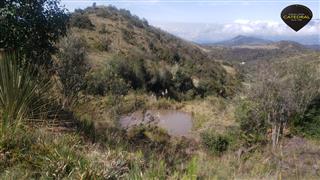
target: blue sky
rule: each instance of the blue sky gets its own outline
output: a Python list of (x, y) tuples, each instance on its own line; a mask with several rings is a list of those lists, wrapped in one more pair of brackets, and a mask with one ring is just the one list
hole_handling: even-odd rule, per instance
[[(285, 0), (246, 0), (242, 1), (238, 0), (160, 0), (112, 0), (106, 1), (98, 0), (94, 1), (88, 0), (62, 0), (61, 3), (65, 5), (71, 12), (76, 8), (84, 8), (92, 5), (93, 1), (100, 5), (107, 5), (112, 4), (119, 8), (129, 9), (134, 14), (145, 18), (152, 24), (188, 40), (199, 41), (210, 40), (219, 40), (226, 39), (238, 34), (244, 34), (267, 37), (272, 36), (284, 36), (296, 38), (308, 35), (310, 39), (317, 37), (316, 41), (320, 41), (319, 33), (320, 29), (320, 0), (291, 1)], [(301, 4), (310, 8), (313, 13), (313, 21), (307, 26), (297, 33), (286, 26), (282, 21), (280, 17), (281, 10), (290, 4)], [(227, 31), (228, 33), (222, 31)]]

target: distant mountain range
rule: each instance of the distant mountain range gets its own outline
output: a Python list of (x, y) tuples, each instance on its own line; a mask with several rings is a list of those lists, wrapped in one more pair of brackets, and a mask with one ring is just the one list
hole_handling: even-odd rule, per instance
[(239, 35), (231, 39), (214, 43), (205, 43), (202, 45), (209, 46), (221, 46), (225, 47), (242, 48), (253, 48), (257, 49), (272, 48), (279, 48), (279, 46), (288, 45), (288, 44), (295, 47), (312, 49), (315, 50), (320, 50), (320, 45), (316, 44), (312, 45), (303, 45), (297, 42), (293, 41), (274, 41), (268, 40), (261, 38), (249, 36)]
[(231, 39), (211, 44), (214, 45), (231, 46), (248, 45), (262, 45), (271, 43), (274, 41), (266, 40), (261, 38), (251, 37), (249, 36), (239, 35)]
[(238, 36), (228, 41), (224, 41), (220, 43), (201, 45), (208, 53), (213, 59), (220, 59), (224, 61), (235, 62), (256, 62), (261, 60), (265, 60), (286, 59), (293, 57), (299, 57), (302, 55), (310, 55), (310, 59), (314, 58), (319, 58), (317, 51), (314, 50), (318, 48), (317, 46), (311, 46), (303, 45), (299, 43), (292, 41), (281, 41), (275, 42), (271, 41), (266, 41), (262, 39), (243, 36)]

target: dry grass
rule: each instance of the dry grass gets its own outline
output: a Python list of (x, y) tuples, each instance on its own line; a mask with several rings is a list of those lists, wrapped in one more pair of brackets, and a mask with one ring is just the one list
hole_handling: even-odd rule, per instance
[(236, 126), (237, 124), (235, 121), (234, 115), (234, 111), (235, 107), (234, 107), (233, 103), (226, 102), (227, 100), (220, 98), (212, 96), (211, 96), (204, 99), (189, 101), (182, 103), (185, 105), (180, 109), (182, 110), (190, 113), (193, 115), (194, 125), (194, 130), (199, 132), (203, 130), (209, 129), (213, 129), (217, 131), (218, 132), (224, 131), (227, 127)]

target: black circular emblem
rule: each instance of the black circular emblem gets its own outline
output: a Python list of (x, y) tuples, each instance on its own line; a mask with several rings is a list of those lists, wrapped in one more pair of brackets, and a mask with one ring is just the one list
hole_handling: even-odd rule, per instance
[(284, 22), (295, 31), (299, 31), (302, 28), (311, 20), (313, 15), (311, 10), (307, 7), (302, 5), (296, 4), (295, 5), (291, 5), (285, 8), (281, 13), (281, 17)]

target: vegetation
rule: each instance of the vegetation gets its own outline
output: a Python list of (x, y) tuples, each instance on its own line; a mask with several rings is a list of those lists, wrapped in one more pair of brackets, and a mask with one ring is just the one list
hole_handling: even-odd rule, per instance
[[(197, 47), (160, 30), (148, 25), (146, 20), (141, 20), (126, 10), (118, 9), (112, 6), (106, 7), (89, 7), (84, 10), (78, 10), (74, 13), (74, 17), (80, 15), (90, 19), (93, 25), (98, 28), (89, 32), (83, 29), (72, 28), (70, 33), (76, 33), (84, 37), (88, 45), (88, 55), (94, 57), (91, 62), (95, 66), (100, 69), (105, 69), (105, 66), (112, 66), (113, 73), (123, 80), (134, 90), (144, 90), (153, 93), (157, 96), (161, 96), (165, 93), (167, 97), (180, 100), (183, 99), (191, 99), (196, 96), (202, 97), (213, 94), (225, 97), (234, 95), (236, 89), (239, 84), (236, 78), (225, 71), (221, 64), (209, 58), (207, 54), (203, 52)], [(100, 55), (96, 56), (98, 52)]]
[(39, 65), (49, 67), (52, 65), (52, 60), (51, 56), (56, 50), (54, 44), (58, 41), (60, 37), (66, 34), (67, 28), (68, 16), (65, 9), (61, 8), (57, 0), (45, 0), (39, 1), (37, 0), (25, 1), (4, 0), (0, 4), (1, 9), (0, 14), (1, 19), (0, 26), (2, 36), (0, 40), (0, 48), (8, 50), (19, 50), (21, 54), (25, 55), (32, 65)]
[(19, 54), (7, 54), (2, 58), (0, 60), (0, 109), (2, 110), (1, 119), (2, 117), (1, 126), (1, 137), (4, 137), (11, 133), (14, 134), (25, 120), (34, 116), (40, 115), (36, 113), (41, 111), (41, 109), (44, 108), (44, 104), (42, 103), (42, 99), (49, 87), (50, 83), (34, 76), (34, 71), (32, 67), (28, 65), (20, 65), (24, 63), (19, 61), (24, 57), (19, 58)]
[[(5, 14), (5, 21), (1, 21), (1, 25), (6, 33), (1, 42), (0, 71), (0, 136), (0, 179), (202, 179), (319, 179), (320, 136), (319, 101), (320, 90), (318, 53), (299, 48), (300, 55), (292, 53), (292, 57), (288, 58), (286, 52), (291, 52), (282, 45), (274, 53), (267, 63), (257, 61), (248, 68), (249, 74), (229, 62), (219, 63), (213, 57), (221, 55), (220, 59), (229, 60), (222, 50), (220, 54), (209, 54), (193, 44), (182, 40), (149, 25), (147, 21), (131, 14), (129, 11), (111, 6), (105, 7), (94, 6), (72, 12), (70, 21), (57, 1), (47, 0), (39, 2), (1, 1), (1, 18)], [(125, 115), (138, 112), (144, 117), (149, 109), (162, 109), (185, 112), (192, 116), (193, 126), (187, 137), (171, 136), (169, 130), (158, 127), (156, 123), (146, 123), (136, 124), (125, 129), (121, 125), (120, 119)], [(45, 62), (49, 64), (54, 62), (54, 73), (41, 74), (47, 69), (38, 64), (38, 55), (42, 58), (51, 56)], [(245, 50), (238, 53), (256, 60), (256, 53), (269, 58), (265, 51)], [(23, 18), (12, 18), (31, 16), (29, 28), (19, 30), (20, 25), (24, 25)], [(35, 33), (40, 33), (39, 39), (32, 37)], [(14, 48), (18, 52), (10, 53)], [(238, 51), (233, 48), (226, 51)]]
[(320, 114), (319, 109), (320, 111), (319, 102), (319, 98), (315, 98), (310, 104), (305, 113), (301, 116), (296, 117), (293, 122), (292, 125), (297, 132), (306, 136), (318, 139), (320, 136)]
[(285, 64), (268, 64), (261, 67), (257, 75), (255, 80), (247, 93), (249, 101), (243, 105), (242, 109), (245, 117), (240, 115), (239, 117), (242, 124), (242, 128), (247, 132), (253, 131), (258, 134), (262, 133), (266, 135), (267, 129), (271, 126), (272, 132), (272, 143), (274, 148), (278, 144), (279, 140), (283, 134), (284, 130), (291, 122), (296, 117), (303, 116), (311, 103), (319, 94), (319, 89), (320, 85), (319, 81), (317, 68), (308, 64), (296, 62), (288, 62)]
[(71, 106), (80, 91), (85, 89), (86, 83), (85, 78), (86, 74), (89, 70), (87, 59), (86, 44), (85, 40), (73, 34), (69, 34), (69, 35), (63, 38), (60, 42), (59, 47), (59, 51), (58, 56), (59, 60), (56, 64), (56, 69), (62, 85), (62, 90), (64, 98), (63, 101), (63, 107), (67, 107)]
[(212, 132), (208, 131), (205, 132), (201, 134), (201, 135), (204, 146), (210, 150), (212, 152), (217, 154), (221, 154), (227, 150), (229, 145), (229, 141), (228, 138), (222, 135), (216, 134)]
[(93, 30), (94, 28), (94, 26), (88, 16), (84, 14), (80, 11), (81, 12), (77, 11), (75, 11), (77, 12), (73, 14), (70, 21), (70, 25), (73, 27), (75, 27), (83, 29)]

